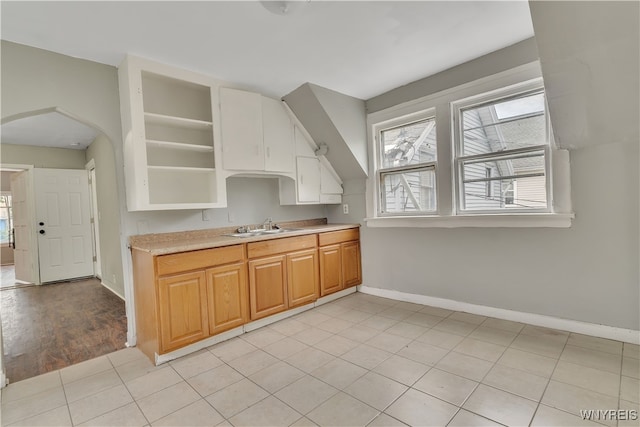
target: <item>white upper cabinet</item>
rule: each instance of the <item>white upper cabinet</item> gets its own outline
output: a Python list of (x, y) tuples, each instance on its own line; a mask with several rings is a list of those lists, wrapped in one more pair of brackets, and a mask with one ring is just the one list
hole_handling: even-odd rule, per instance
[(223, 180), (219, 179), (219, 123), (217, 111), (217, 83), (205, 76), (128, 55), (119, 68), (119, 78), (124, 147), (124, 152), (127, 205), (129, 211), (181, 209), (201, 209), (226, 206), (226, 188)]
[(223, 147), (223, 167), (228, 170), (264, 170), (262, 111), (261, 95), (249, 92), (224, 88), (220, 88), (221, 128)]
[(250, 92), (226, 88), (220, 88), (220, 100), (223, 152), (223, 167), (227, 170), (280, 172), (285, 173), (293, 173), (294, 165), (293, 127), (287, 112), (279, 101)]
[(299, 156), (296, 161), (297, 165), (296, 178), (297, 176), (297, 203), (320, 203), (320, 167), (319, 160), (314, 157), (305, 157)]
[(294, 128), (295, 143), (296, 149), (296, 155), (298, 156), (315, 157), (315, 151), (314, 144), (308, 140), (303, 131), (296, 125)]
[(292, 172), (294, 163), (293, 126), (287, 112), (280, 101), (262, 96), (263, 132), (263, 136), (265, 155), (265, 170), (279, 172)]
[(279, 185), (280, 197), (280, 204), (285, 205), (310, 204), (341, 204), (343, 190), (341, 181), (326, 158), (315, 154), (317, 147), (305, 130), (297, 122), (294, 126), (294, 135), (296, 159), (296, 180), (280, 179)]

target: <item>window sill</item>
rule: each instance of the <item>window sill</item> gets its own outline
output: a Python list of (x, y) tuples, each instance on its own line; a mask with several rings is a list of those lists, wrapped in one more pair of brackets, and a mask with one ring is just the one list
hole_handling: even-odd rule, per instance
[(569, 228), (575, 215), (571, 213), (543, 213), (539, 214), (488, 214), (445, 216), (406, 216), (365, 218), (367, 227), (379, 228), (388, 227), (433, 228), (461, 228), (465, 227), (488, 228)]

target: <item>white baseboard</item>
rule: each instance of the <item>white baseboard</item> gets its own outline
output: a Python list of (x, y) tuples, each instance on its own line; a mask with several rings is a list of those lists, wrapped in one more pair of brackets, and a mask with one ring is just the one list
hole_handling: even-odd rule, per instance
[(322, 305), (343, 297), (350, 294), (357, 292), (357, 288), (355, 286), (331, 294), (320, 298), (315, 302), (314, 306), (320, 306)]
[(245, 329), (242, 325), (238, 327), (230, 330), (197, 342), (177, 350), (160, 355), (156, 353), (155, 356), (155, 364), (158, 365), (195, 352), (220, 342), (225, 341), (243, 334)]
[(112, 293), (117, 296), (121, 299), (126, 302), (126, 300), (124, 296), (118, 293), (113, 289), (113, 285), (110, 283), (104, 280), (101, 280), (101, 285), (111, 292)]
[(281, 320), (294, 316), (298, 314), (342, 297), (357, 292), (356, 286), (346, 289), (318, 299), (314, 302), (247, 323), (242, 326), (233, 329), (205, 339), (171, 352), (160, 355), (156, 353), (155, 358), (155, 364), (158, 365), (192, 353), (221, 342), (264, 327)]
[(244, 332), (249, 332), (269, 325), (276, 322), (293, 316), (308, 310), (314, 308), (314, 303), (309, 303), (309, 304), (291, 309), (250, 322), (243, 325)]
[(518, 322), (588, 335), (636, 344), (640, 344), (640, 331), (579, 321), (560, 318), (550, 316), (504, 309), (468, 303), (453, 300), (403, 292), (392, 290), (376, 288), (360, 285), (357, 290), (363, 293), (391, 299), (453, 310)]

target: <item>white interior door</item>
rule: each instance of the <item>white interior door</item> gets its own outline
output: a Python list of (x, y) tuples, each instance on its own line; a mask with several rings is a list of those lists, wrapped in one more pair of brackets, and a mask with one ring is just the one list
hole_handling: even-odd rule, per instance
[(34, 230), (33, 225), (34, 209), (30, 195), (31, 181), (31, 169), (11, 174), (11, 183), (13, 224), (15, 231), (14, 241), (15, 243), (14, 255), (15, 275), (16, 280), (32, 283), (39, 283), (36, 276), (37, 256), (37, 248), (35, 247), (33, 234)]
[(90, 276), (94, 275), (93, 263), (92, 234), (90, 219), (90, 201), (88, 175), (87, 170), (45, 169), (34, 169), (37, 232), (40, 273), (40, 278), (43, 283)]
[(95, 167), (88, 170), (90, 175), (91, 201), (92, 211), (91, 211), (93, 238), (93, 245), (95, 257), (94, 260), (94, 272), (97, 278), (102, 278), (101, 263), (100, 235), (99, 230), (99, 214), (97, 200), (97, 189)]

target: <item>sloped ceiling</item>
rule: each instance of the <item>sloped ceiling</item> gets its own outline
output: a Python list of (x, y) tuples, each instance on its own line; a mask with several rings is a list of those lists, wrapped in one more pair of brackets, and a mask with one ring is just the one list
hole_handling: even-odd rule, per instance
[(312, 84), (306, 83), (283, 98), (312, 137), (317, 144), (326, 144), (328, 148), (326, 157), (342, 179), (363, 178), (367, 176), (368, 170), (366, 131), (366, 117), (364, 101)]
[(530, 1), (530, 8), (548, 100), (550, 115), (556, 142), (561, 148), (576, 149), (595, 145), (624, 142), (638, 142), (640, 135), (639, 129), (640, 103), (640, 3), (607, 1), (599, 2), (580, 1), (570, 2)]

